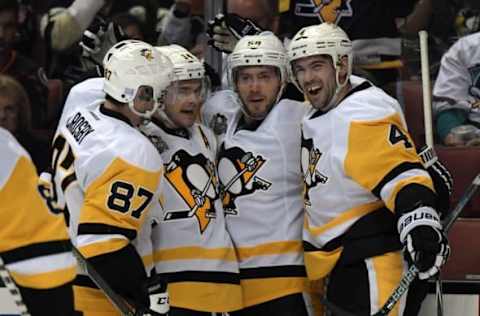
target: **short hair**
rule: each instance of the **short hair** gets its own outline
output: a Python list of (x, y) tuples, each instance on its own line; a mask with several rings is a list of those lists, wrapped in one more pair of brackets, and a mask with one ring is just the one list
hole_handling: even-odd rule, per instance
[(7, 98), (11, 99), (18, 110), (18, 114), (17, 129), (14, 133), (26, 133), (31, 132), (32, 126), (31, 111), (30, 100), (23, 86), (16, 80), (12, 77), (8, 75), (0, 74), (0, 95)]
[(0, 11), (11, 10), (19, 11), (19, 5), (18, 0), (0, 0)]

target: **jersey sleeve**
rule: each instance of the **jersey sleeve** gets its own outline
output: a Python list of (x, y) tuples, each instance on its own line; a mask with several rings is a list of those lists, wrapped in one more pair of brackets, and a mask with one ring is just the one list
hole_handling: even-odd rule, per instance
[[(2, 171), (0, 175), (0, 256), (17, 284), (22, 287), (41, 290), (55, 288), (65, 285), (72, 281), (76, 274), (76, 263), (71, 251), (71, 245), (63, 215), (51, 212), (37, 190), (37, 175), (36, 170), (28, 155), (22, 151), (20, 145), (1, 139), (0, 144), (0, 163)], [(21, 150), (11, 150), (16, 147)]]
[[(399, 192), (408, 187), (418, 191), (434, 193), (433, 184), (428, 172), (424, 169), (416, 152), (415, 146), (404, 125), (399, 114), (395, 113), (384, 118), (366, 121), (351, 121), (348, 133), (347, 148), (344, 164), (345, 172), (356, 182), (382, 200), (390, 211), (396, 212), (397, 199)], [(420, 195), (416, 194), (415, 199)]]
[(80, 212), (77, 241), (80, 250), (87, 258), (119, 250), (127, 245), (131, 240), (135, 239), (153, 203), (158, 200), (162, 173), (161, 163), (158, 170), (151, 170), (117, 157), (104, 170), (104, 171), (86, 187), (83, 205)]

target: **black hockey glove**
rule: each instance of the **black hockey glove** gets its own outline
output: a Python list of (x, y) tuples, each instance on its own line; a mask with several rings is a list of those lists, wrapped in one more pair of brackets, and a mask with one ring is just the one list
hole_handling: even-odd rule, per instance
[(419, 279), (423, 280), (435, 275), (440, 271), (440, 269), (446, 261), (450, 252), (448, 241), (443, 232), (439, 217), (437, 213), (433, 208), (426, 206), (421, 206), (414, 210), (404, 214), (398, 219), (397, 226), (400, 236), (400, 240), (404, 246), (404, 254), (408, 263), (413, 264), (420, 270)]
[(207, 35), (211, 38), (207, 43), (219, 51), (227, 53), (231, 53), (239, 39), (246, 35), (251, 35), (260, 34), (263, 30), (251, 20), (247, 19), (235, 14), (227, 14), (225, 15), (220, 13), (216, 15), (213, 20), (208, 21), (207, 26)]
[(210, 82), (210, 88), (213, 90), (211, 91), (215, 91), (221, 88), (221, 79), (219, 75), (215, 69), (207, 63), (205, 61), (203, 64), (205, 71), (205, 73), (208, 78)]
[(450, 207), (450, 197), (452, 193), (453, 183), (453, 179), (450, 173), (447, 169), (439, 160), (435, 152), (432, 148), (425, 146), (420, 151), (419, 155), (422, 161), (422, 163), (432, 179), (437, 196), (436, 207), (442, 217), (447, 213)]
[(167, 284), (163, 278), (162, 279), (159, 275), (153, 274), (147, 281), (144, 285), (145, 289), (149, 295), (149, 308), (143, 311), (143, 315), (157, 316), (168, 315), (169, 309), (169, 298), (167, 290)]
[(112, 22), (108, 23), (102, 18), (97, 15), (94, 20), (88, 28), (83, 33), (81, 41), (79, 44), (82, 49), (82, 57), (87, 60), (98, 66), (102, 66), (103, 58), (106, 53), (113, 45), (127, 38), (121, 26)]
[(142, 260), (133, 245), (130, 244), (125, 247), (117, 251), (93, 257), (87, 259), (117, 294), (124, 298), (129, 302), (134, 304), (136, 308), (145, 309), (149, 307), (149, 296), (145, 285), (147, 281), (147, 277)]

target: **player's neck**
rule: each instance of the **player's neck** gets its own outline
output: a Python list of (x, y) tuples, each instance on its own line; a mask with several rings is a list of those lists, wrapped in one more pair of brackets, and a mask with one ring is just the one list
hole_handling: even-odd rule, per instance
[(122, 105), (124, 106), (119, 106), (110, 102), (107, 99), (104, 104), (104, 107), (110, 110), (118, 113), (127, 118), (132, 125), (136, 127), (140, 125), (142, 123), (143, 119), (131, 111), (127, 104)]

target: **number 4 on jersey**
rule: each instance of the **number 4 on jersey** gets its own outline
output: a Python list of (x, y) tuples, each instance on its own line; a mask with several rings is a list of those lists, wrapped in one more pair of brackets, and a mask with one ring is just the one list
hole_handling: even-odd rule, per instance
[(398, 143), (399, 142), (403, 142), (403, 143), (406, 148), (413, 148), (412, 144), (405, 133), (398, 127), (395, 125), (391, 124), (390, 126), (389, 137), (389, 141), (392, 145), (392, 146)]

